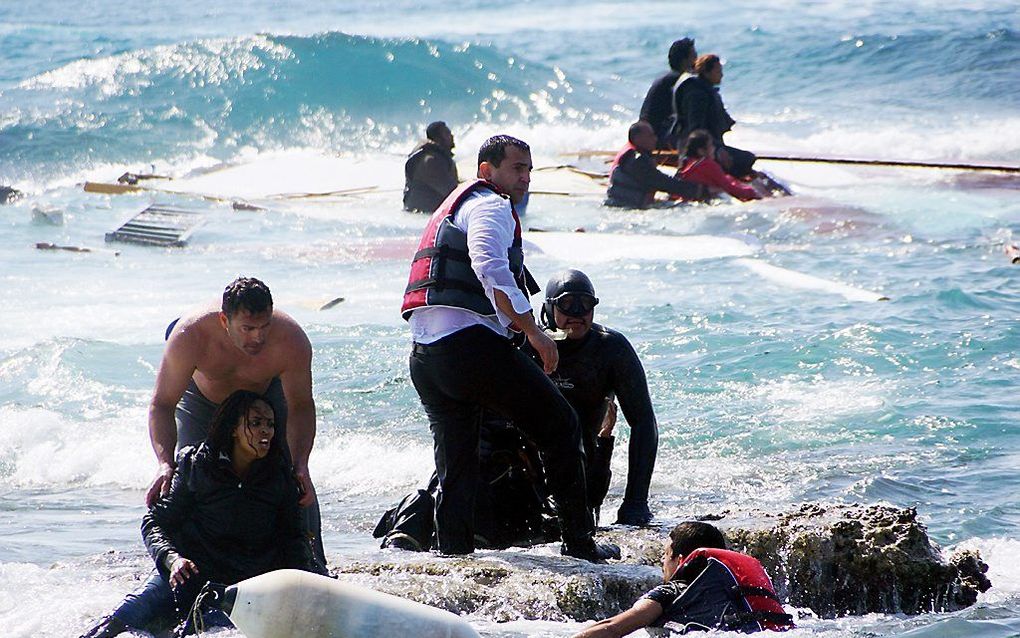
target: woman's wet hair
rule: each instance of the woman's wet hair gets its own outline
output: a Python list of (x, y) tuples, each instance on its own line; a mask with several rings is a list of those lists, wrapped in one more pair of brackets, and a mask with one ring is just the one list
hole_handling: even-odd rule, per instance
[(699, 129), (690, 133), (686, 142), (682, 155), (690, 158), (701, 156), (702, 152), (706, 150), (713, 141), (711, 134), (707, 131), (703, 129)]
[(670, 533), (670, 547), (673, 557), (689, 554), (695, 550), (701, 548), (727, 549), (725, 537), (719, 529), (708, 523), (697, 521), (689, 521), (678, 524)]
[[(227, 397), (220, 405), (213, 416), (206, 442), (207, 446), (214, 455), (223, 453), (231, 457), (233, 448), (233, 433), (238, 424), (247, 425), (248, 413), (255, 403), (261, 402), (268, 406), (275, 415), (272, 405), (265, 396), (248, 390), (237, 390)], [(275, 436), (271, 439), (269, 452), (266, 457), (277, 455), (279, 437)]]
[(698, 57), (695, 62), (693, 67), (694, 73), (700, 76), (710, 72), (721, 64), (719, 56), (715, 54), (706, 54)]

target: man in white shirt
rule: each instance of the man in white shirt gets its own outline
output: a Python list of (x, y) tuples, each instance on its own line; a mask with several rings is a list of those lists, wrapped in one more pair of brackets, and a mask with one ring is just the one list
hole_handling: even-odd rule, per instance
[[(556, 345), (535, 322), (528, 295), (539, 290), (524, 267), (520, 221), (513, 207), (527, 195), (532, 165), (529, 145), (510, 136), (496, 136), (483, 143), (478, 156), (478, 179), (459, 186), (430, 218), (412, 264), (401, 313), (410, 323), (414, 343), (410, 361), (411, 378), (425, 408), (433, 435), (436, 465), (440, 486), (436, 501), (436, 545), (443, 554), (465, 554), (474, 551), (474, 504), (478, 474), (479, 420), (483, 409), (495, 411), (520, 425), (545, 455), (549, 486), (555, 500), (563, 538), (562, 553), (594, 561), (619, 556), (618, 548), (594, 543), (594, 522), (587, 504), (582, 448), (577, 416), (547, 375), (557, 368), (558, 354)], [(522, 334), (540, 356), (544, 372), (510, 341), (513, 333)]]

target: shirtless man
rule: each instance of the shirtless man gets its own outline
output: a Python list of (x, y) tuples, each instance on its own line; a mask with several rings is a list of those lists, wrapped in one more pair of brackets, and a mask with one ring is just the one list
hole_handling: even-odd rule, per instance
[(184, 446), (200, 444), (206, 437), (209, 424), (220, 402), (237, 389), (251, 390), (266, 396), (277, 415), (277, 435), (282, 436), (302, 493), (300, 501), (316, 552), (322, 561), (319, 513), (313, 485), (308, 472), (308, 461), (315, 434), (315, 407), (312, 395), (311, 364), (312, 351), (308, 337), (292, 317), (274, 309), (271, 294), (267, 286), (257, 279), (240, 277), (225, 287), (220, 308), (211, 307), (181, 318), (171, 326), (149, 410), (148, 425), (151, 442), (159, 464), (159, 471), (146, 493), (146, 504), (150, 506), (169, 491), (176, 456)]

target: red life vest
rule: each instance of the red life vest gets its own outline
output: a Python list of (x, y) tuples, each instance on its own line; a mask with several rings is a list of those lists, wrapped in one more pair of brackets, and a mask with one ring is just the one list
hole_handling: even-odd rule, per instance
[[(487, 189), (500, 196), (507, 197), (492, 183), (481, 178), (461, 185), (448, 196), (429, 220), (412, 262), (401, 310), (404, 319), (408, 320), (415, 309), (426, 306), (443, 306), (463, 309), (485, 316), (495, 316), (495, 310), (484, 292), (484, 288), (472, 269), (467, 247), (467, 235), (453, 223), (454, 215), (466, 199), (475, 192)], [(509, 267), (519, 288), (529, 297), (532, 291), (530, 276), (524, 266), (521, 222), (511, 202), (511, 213), (515, 222), (514, 239), (508, 250)]]
[[(746, 554), (722, 549), (700, 548), (685, 556), (674, 576), (681, 575), (688, 584), (687, 588), (665, 612), (672, 622), (685, 623), (691, 621), (708, 627), (745, 631), (767, 630), (784, 631), (794, 627), (793, 618), (785, 613), (770, 579), (758, 560)], [(724, 594), (717, 602), (709, 604), (720, 608), (716, 610), (705, 609), (705, 602), (713, 600), (709, 589)], [(685, 596), (691, 600), (689, 608), (685, 606)]]

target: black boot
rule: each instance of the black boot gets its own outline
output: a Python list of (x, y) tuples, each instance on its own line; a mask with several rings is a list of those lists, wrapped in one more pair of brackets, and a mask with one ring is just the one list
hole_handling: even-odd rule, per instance
[(128, 626), (124, 622), (114, 616), (107, 616), (101, 619), (99, 623), (86, 633), (79, 638), (112, 638), (128, 630)]
[(561, 554), (586, 560), (595, 563), (603, 563), (607, 560), (612, 559), (621, 559), (621, 554), (619, 546), (613, 543), (605, 542), (597, 542), (591, 538), (581, 539), (569, 543), (565, 542), (561, 545)]

